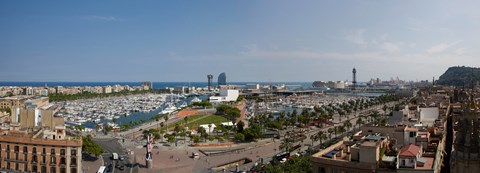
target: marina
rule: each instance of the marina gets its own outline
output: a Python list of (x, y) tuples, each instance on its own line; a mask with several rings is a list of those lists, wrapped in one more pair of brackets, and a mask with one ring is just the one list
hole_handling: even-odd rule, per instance
[(89, 128), (93, 128), (98, 124), (102, 124), (106, 122), (115, 122), (119, 124), (124, 124), (136, 120), (147, 120), (156, 115), (161, 114), (167, 114), (172, 113), (184, 107), (193, 102), (202, 101), (200, 100), (206, 96), (188, 97), (180, 95), (170, 94), (147, 94), (143, 95), (136, 95), (116, 97), (89, 99), (70, 101), (65, 102), (64, 108), (59, 113), (64, 116), (66, 124), (73, 125), (81, 125)]

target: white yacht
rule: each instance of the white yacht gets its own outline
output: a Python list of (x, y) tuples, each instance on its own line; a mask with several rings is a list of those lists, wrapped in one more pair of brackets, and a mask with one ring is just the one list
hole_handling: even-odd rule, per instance
[(168, 114), (173, 112), (177, 110), (177, 107), (173, 104), (168, 104), (168, 106), (161, 111), (160, 114)]
[(194, 97), (191, 101), (191, 103), (199, 102), (203, 101), (197, 97)]

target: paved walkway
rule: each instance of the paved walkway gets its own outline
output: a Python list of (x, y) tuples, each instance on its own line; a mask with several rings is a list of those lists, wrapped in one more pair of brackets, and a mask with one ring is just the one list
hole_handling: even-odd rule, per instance
[(104, 162), (103, 159), (104, 158), (100, 155), (98, 159), (94, 161), (88, 161), (82, 160), (82, 166), (85, 173), (96, 173), (101, 165), (102, 167)]

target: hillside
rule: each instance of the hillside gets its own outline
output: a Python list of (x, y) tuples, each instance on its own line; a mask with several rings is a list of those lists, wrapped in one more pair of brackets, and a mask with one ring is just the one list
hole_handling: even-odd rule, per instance
[(459, 66), (454, 66), (456, 67), (452, 67), (448, 68), (446, 72), (440, 76), (438, 81), (436, 83), (440, 85), (466, 86), (467, 87), (471, 86), (472, 79), (474, 80), (474, 84), (476, 84), (478, 80), (479, 82), (480, 80), (480, 68), (471, 67)]

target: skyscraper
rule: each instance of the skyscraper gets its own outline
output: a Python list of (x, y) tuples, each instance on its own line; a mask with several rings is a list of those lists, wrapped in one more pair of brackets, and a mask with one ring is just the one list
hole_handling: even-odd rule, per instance
[(226, 73), (224, 72), (220, 74), (219, 73), (218, 80), (218, 85), (227, 85), (226, 80)]

